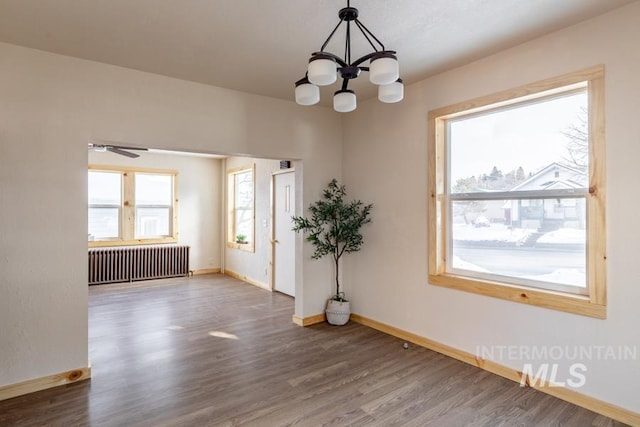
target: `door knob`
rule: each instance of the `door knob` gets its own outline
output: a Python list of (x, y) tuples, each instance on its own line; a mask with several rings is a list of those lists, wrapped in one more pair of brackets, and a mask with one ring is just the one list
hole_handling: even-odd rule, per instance
[(276, 239), (272, 240), (271, 241), (272, 244), (278, 243), (280, 242)]

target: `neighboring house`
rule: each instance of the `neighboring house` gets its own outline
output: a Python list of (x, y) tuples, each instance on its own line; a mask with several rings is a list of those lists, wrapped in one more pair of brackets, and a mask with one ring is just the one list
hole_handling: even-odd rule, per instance
[(485, 211), (481, 214), (491, 223), (503, 223), (504, 217), (503, 202), (498, 200), (489, 200), (485, 202)]
[[(504, 214), (506, 223), (518, 228), (537, 229), (547, 231), (562, 228), (585, 228), (585, 199), (573, 198), (555, 199), (531, 199), (507, 201), (503, 206), (505, 210)], [(578, 189), (587, 187), (587, 177), (577, 169), (554, 162), (539, 171), (534, 175), (515, 187), (510, 191), (533, 191), (563, 189)]]
[[(452, 223), (459, 224), (487, 225), (491, 223), (504, 223), (504, 202), (500, 200), (487, 200), (485, 201), (460, 202), (454, 207)], [(492, 190), (473, 188), (473, 192), (491, 192)]]

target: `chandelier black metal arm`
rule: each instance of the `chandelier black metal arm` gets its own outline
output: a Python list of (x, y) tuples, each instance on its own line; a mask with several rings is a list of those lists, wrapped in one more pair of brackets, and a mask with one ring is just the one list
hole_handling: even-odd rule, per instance
[[(347, 6), (338, 12), (339, 21), (322, 45), (320, 51), (312, 53), (312, 58), (321, 55), (332, 58), (343, 67), (357, 66), (360, 64), (373, 58), (386, 57), (390, 57), (395, 58), (396, 51), (387, 51), (383, 43), (358, 19), (359, 13), (358, 9), (350, 6), (350, 0), (347, 0)], [(351, 60), (351, 24), (352, 20), (374, 51), (360, 58), (353, 62)], [(343, 58), (330, 52), (324, 51), (338, 29), (346, 21), (345, 53)], [(378, 46), (373, 42), (375, 41)]]
[[(373, 39), (378, 43), (380, 50), (384, 51), (385, 49), (384, 44), (358, 19), (359, 13), (358, 9), (350, 6), (350, 0), (347, 0), (347, 7), (340, 10), (338, 14), (340, 20), (323, 44), (320, 51), (323, 52), (327, 45), (342, 23), (346, 21), (347, 23), (347, 44), (350, 37), (350, 22), (353, 21), (374, 50), (378, 52), (378, 49), (369, 37)], [(345, 53), (345, 58), (348, 56)]]
[[(389, 50), (390, 51), (380, 51), (372, 52), (362, 57), (350, 64), (346, 62), (340, 57), (332, 53), (328, 52), (321, 51), (312, 53), (312, 57), (315, 57), (319, 55), (323, 55), (329, 57), (333, 59), (339, 64), (343, 67), (354, 66), (358, 66), (362, 63), (367, 61), (374, 57), (380, 57), (383, 55), (389, 57), (396, 56), (394, 55), (398, 52)], [(358, 67), (364, 71), (368, 71), (370, 67)]]
[(350, 65), (344, 60), (340, 57), (334, 54), (329, 52), (320, 51), (318, 52), (313, 52), (312, 54), (312, 58), (320, 56), (320, 57), (327, 58), (331, 58), (333, 59), (339, 64), (343, 67), (346, 67)]
[(342, 91), (346, 91), (347, 89), (348, 83), (350, 79), (351, 78), (344, 77), (341, 89)]
[(374, 50), (377, 50), (375, 46), (371, 40), (369, 39), (368, 35), (372, 37), (380, 46), (381, 47), (381, 51), (385, 51), (385, 49), (384, 45), (366, 26), (360, 21), (356, 18), (354, 21), (355, 23), (361, 31), (364, 36)]

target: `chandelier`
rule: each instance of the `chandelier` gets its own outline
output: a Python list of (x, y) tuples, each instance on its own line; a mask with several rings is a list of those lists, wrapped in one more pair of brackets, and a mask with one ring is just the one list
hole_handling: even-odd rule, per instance
[[(370, 82), (378, 86), (378, 99), (385, 103), (394, 103), (402, 100), (404, 91), (403, 83), (399, 76), (399, 67), (395, 51), (387, 50), (377, 37), (358, 19), (358, 9), (350, 6), (350, 0), (347, 0), (347, 7), (341, 9), (338, 13), (339, 21), (322, 46), (319, 52), (312, 53), (305, 76), (295, 83), (295, 100), (300, 105), (313, 105), (319, 102), (320, 98), (319, 86), (324, 86), (332, 84), (337, 80), (339, 72), (342, 82), (342, 88), (334, 93), (333, 102), (334, 110), (340, 112), (349, 112), (355, 110), (357, 106), (356, 96), (353, 90), (348, 89), (349, 81), (358, 77), (362, 71), (368, 71)], [(352, 61), (351, 58), (351, 37), (352, 23), (362, 34), (374, 51)], [(324, 50), (338, 29), (343, 23), (346, 23), (346, 34), (344, 58)], [(361, 66), (368, 61), (369, 66)]]

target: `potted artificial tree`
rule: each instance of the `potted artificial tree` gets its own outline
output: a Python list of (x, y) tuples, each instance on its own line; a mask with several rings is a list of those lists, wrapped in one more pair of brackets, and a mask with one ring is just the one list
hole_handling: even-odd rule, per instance
[(321, 199), (311, 204), (309, 208), (310, 216), (306, 217), (293, 217), (294, 231), (303, 232), (307, 235), (306, 240), (312, 243), (316, 249), (311, 258), (317, 259), (330, 254), (335, 264), (335, 294), (328, 300), (326, 309), (327, 321), (334, 325), (345, 325), (349, 319), (350, 313), (350, 305), (344, 294), (340, 289), (339, 267), (341, 258), (344, 254), (359, 251), (363, 243), (363, 237), (360, 231), (361, 227), (372, 221), (369, 217), (373, 204), (364, 205), (360, 200), (348, 202), (344, 201), (346, 194), (346, 188), (333, 179), (324, 191)]

